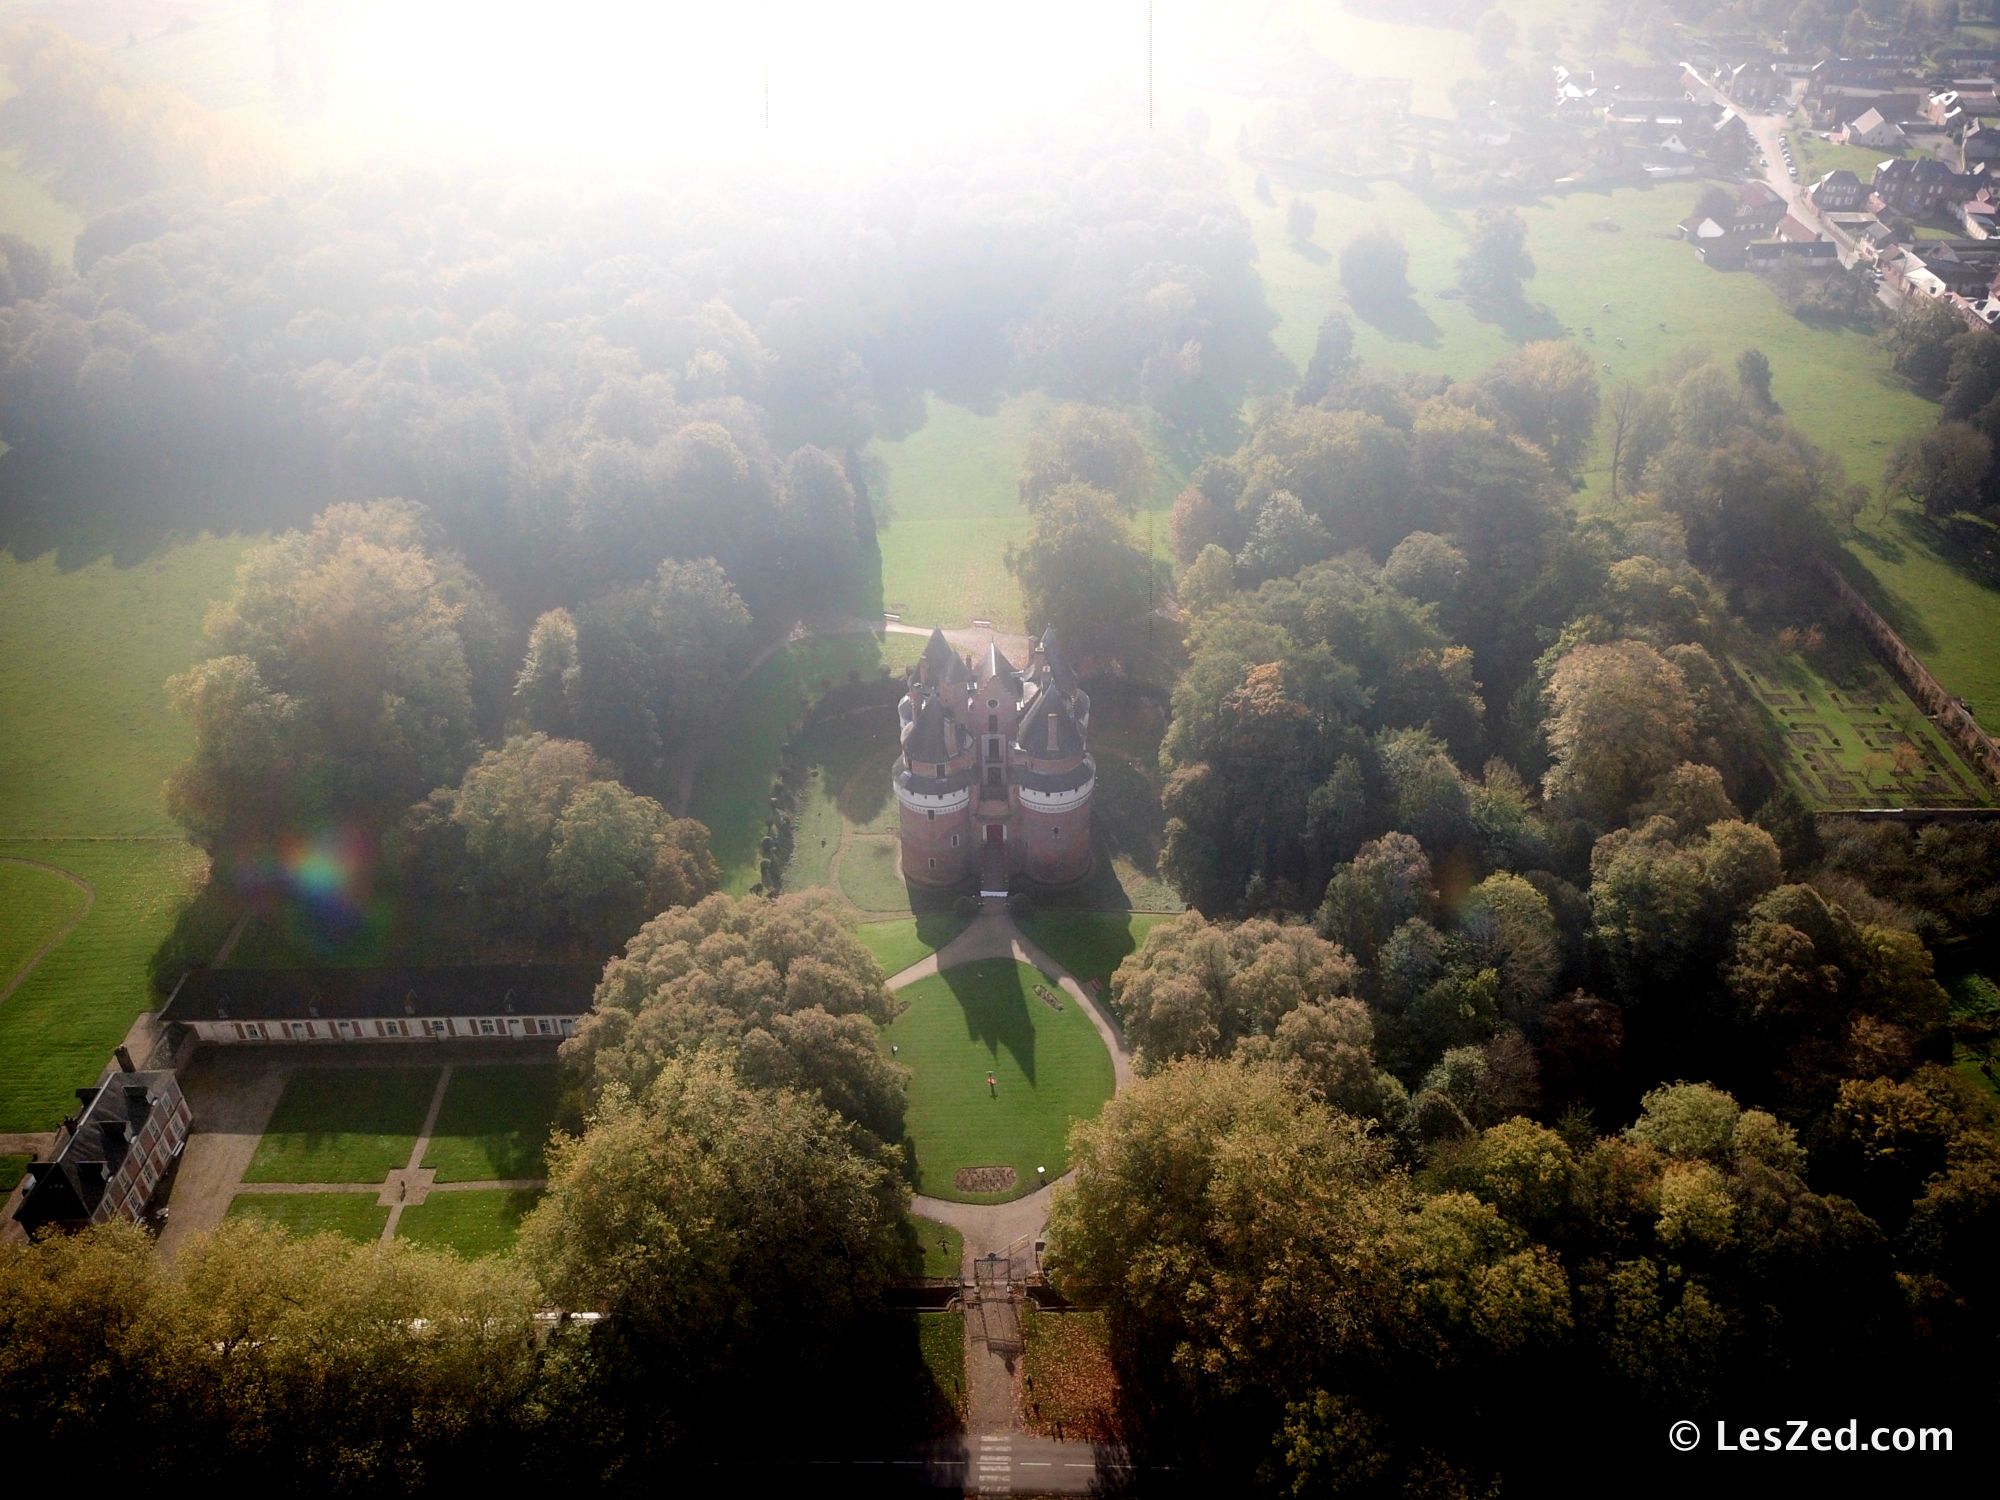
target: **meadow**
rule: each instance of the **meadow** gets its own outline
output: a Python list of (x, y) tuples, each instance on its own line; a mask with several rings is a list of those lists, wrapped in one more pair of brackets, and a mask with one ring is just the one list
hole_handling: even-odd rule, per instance
[(927, 913), (920, 916), (860, 922), (853, 929), (856, 937), (875, 958), (885, 978), (891, 977), (945, 946), (969, 925), (969, 919), (950, 913)]
[(0, 857), (51, 863), (86, 881), (95, 891), (95, 903), (70, 934), (38, 963), (0, 1007), (0, 1131), (49, 1130), (74, 1107), (74, 1089), (94, 1082), (137, 1016), (160, 1003), (149, 982), (149, 960), (172, 931), (180, 911), (206, 877), (207, 857), (179, 840), (89, 841), (0, 840)]
[(0, 911), (6, 912), (7, 922), (0, 930), (0, 990), (4, 990), (42, 946), (56, 938), (90, 903), (89, 893), (50, 868), (0, 858)]
[[(917, 1190), (931, 1196), (977, 1202), (1002, 1202), (1035, 1190), (1037, 1167), (1045, 1167), (1051, 1182), (1067, 1169), (1067, 1133), (1072, 1120), (1092, 1117), (1113, 1091), (1111, 1058), (1083, 1009), (1035, 969), (1003, 958), (959, 966), (906, 987), (896, 995), (907, 1006), (884, 1030), (884, 1043), (896, 1048), (896, 1059), (912, 1069), (906, 1134), (915, 1159)], [(957, 1187), (955, 1173), (979, 1167), (1012, 1167), (1016, 1181), (1004, 1191), (982, 1192)], [(1037, 985), (1058, 997), (1061, 1011), (1036, 994)], [(990, 1093), (985, 1080), (990, 1072), (996, 1081)]]
[(1137, 950), (1153, 927), (1169, 919), (1168, 914), (1122, 913), (1046, 910), (1024, 915), (1019, 924), (1025, 936), (1050, 958), (1082, 982), (1108, 983), (1123, 959)]

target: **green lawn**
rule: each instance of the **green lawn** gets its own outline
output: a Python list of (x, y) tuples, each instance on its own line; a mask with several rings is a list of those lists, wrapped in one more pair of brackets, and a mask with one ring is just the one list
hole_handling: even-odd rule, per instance
[(896, 711), (887, 705), (861, 710), (814, 725), (799, 737), (796, 749), (807, 767), (794, 820), (793, 852), (783, 875), (783, 889), (788, 891), (828, 885), (830, 864), (846, 831), (895, 832), (898, 814), (889, 779), (899, 748)]
[(1020, 926), (1030, 941), (1081, 981), (1108, 981), (1122, 960), (1138, 948), (1151, 928), (1168, 918), (1167, 914), (1107, 913), (1054, 910), (1035, 912), (1021, 919)]
[(398, 1222), (398, 1237), (426, 1247), (450, 1249), (468, 1258), (502, 1255), (512, 1250), (521, 1222), (540, 1199), (540, 1193), (532, 1190), (483, 1189), (430, 1193), (423, 1203), (405, 1208)]
[[(1005, 959), (952, 968), (897, 992), (908, 1007), (885, 1028), (884, 1038), (912, 1070), (907, 1134), (916, 1161), (918, 1191), (931, 1196), (982, 1202), (1005, 1201), (1033, 1190), (1036, 1166), (1046, 1167), (1051, 1181), (1067, 1169), (1067, 1130), (1072, 1119), (1092, 1117), (1114, 1089), (1111, 1060), (1084, 1011), (1035, 970)], [(971, 1193), (954, 1185), (957, 1170), (985, 1166), (1012, 1166), (1017, 1177), (1013, 1189), (995, 1193)], [(1057, 1012), (1033, 994), (1037, 983), (1057, 994), (1064, 1008)], [(991, 1095), (985, 1082), (990, 1070), (997, 1087)]]
[(909, 912), (912, 908), (911, 892), (900, 871), (900, 840), (894, 836), (869, 836), (852, 839), (842, 855), (839, 872), (839, 888), (847, 898), (865, 912)]
[(407, 1164), (441, 1072), (437, 1067), (301, 1069), (290, 1078), (243, 1180), (250, 1183), (376, 1183)]
[(89, 842), (0, 840), (0, 855), (54, 863), (92, 884), (96, 903), (74, 930), (33, 969), (0, 1009), (0, 1130), (45, 1130), (53, 1127), (74, 1105), (74, 1089), (95, 1079), (138, 1015), (160, 1003), (150, 985), (148, 963), (205, 874), (206, 856), (178, 841)]
[(32, 1161), (31, 1156), (16, 1154), (0, 1154), (0, 1194), (10, 1193), (19, 1183)]
[(24, 561), (0, 551), (0, 713), (9, 730), (0, 740), (0, 836), (178, 835), (162, 801), (161, 783), (192, 749), (192, 733), (167, 704), (163, 682), (205, 653), (201, 622), (210, 605), (227, 594), (248, 540), (207, 538), (169, 546), (131, 566), (105, 558), (65, 569), (52, 554)]
[(1816, 130), (1794, 129), (1788, 132), (1802, 184), (1810, 185), (1828, 172), (1844, 168), (1854, 173), (1864, 185), (1872, 182), (1875, 168), (1884, 160), (1920, 154), (1907, 148), (1901, 150), (1838, 144), (1824, 140)]
[(952, 913), (929, 913), (909, 918), (862, 922), (853, 929), (856, 937), (876, 959), (887, 979), (948, 944), (969, 926), (969, 920)]
[(89, 901), (87, 894), (51, 870), (0, 858), (0, 911), (6, 914), (5, 924), (0, 926), (0, 987), (10, 981), (41, 946), (73, 920)]
[(722, 873), (724, 890), (739, 896), (759, 882), (759, 847), (770, 813), (769, 801), (787, 737), (812, 703), (851, 672), (878, 676), (884, 666), (899, 672), (915, 662), (925, 642), (919, 636), (858, 634), (827, 637), (789, 646), (774, 653), (737, 690), (722, 732), (704, 759), (692, 794), (690, 813), (710, 829), (712, 851)]
[(461, 1066), (452, 1073), (422, 1165), (437, 1170), (439, 1183), (544, 1178), (547, 1173), (544, 1149), (555, 1113), (559, 1084), (555, 1064)]
[[(1917, 508), (1905, 502), (1892, 505), (1886, 514), (1872, 505), (1847, 544), (1847, 574), (1951, 694), (1967, 698), (1990, 731), (2000, 720), (2000, 652), (1993, 643), (2000, 634), (2000, 590), (1952, 564), (1943, 548), (1948, 545)], [(2000, 546), (1989, 537), (1985, 543), (2000, 554)], [(1856, 476), (1873, 483), (1880, 473)]]
[(239, 1192), (230, 1202), (228, 1217), (253, 1217), (282, 1226), (296, 1234), (335, 1233), (363, 1243), (378, 1241), (385, 1227), (390, 1209), (378, 1205), (374, 1194), (358, 1192), (344, 1193), (265, 1194)]
[(930, 1278), (957, 1278), (963, 1265), (963, 1236), (957, 1229), (911, 1212), (906, 1217), (921, 1253), (921, 1275)]

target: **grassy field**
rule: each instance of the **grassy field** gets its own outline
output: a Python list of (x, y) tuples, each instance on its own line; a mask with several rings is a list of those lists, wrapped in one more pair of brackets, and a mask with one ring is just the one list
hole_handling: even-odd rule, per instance
[(19, 1183), (32, 1161), (30, 1156), (17, 1154), (0, 1154), (0, 1194), (10, 1193)]
[[(907, 1131), (918, 1169), (917, 1190), (931, 1196), (982, 1202), (1005, 1201), (1032, 1190), (1038, 1165), (1053, 1179), (1067, 1168), (1066, 1137), (1070, 1121), (1093, 1116), (1113, 1089), (1112, 1061), (1086, 1015), (1065, 997), (1059, 1012), (1035, 995), (1036, 985), (1061, 993), (1033, 969), (1005, 959), (952, 968), (898, 992), (907, 1007), (883, 1032), (912, 1073)], [(961, 1168), (1012, 1166), (1017, 1177), (1013, 1189), (988, 1194), (960, 1190), (953, 1179)], [(992, 1094), (985, 1085), (989, 1070), (997, 1082)]]
[[(1995, 789), (1970, 768), (1852, 633), (1837, 630), (1817, 659), (1783, 651), (1766, 639), (1740, 642), (1733, 658), (1763, 718), (1777, 768), (1809, 807), (1820, 812), (1884, 806), (1959, 807), (1992, 805)], [(1895, 756), (1914, 757), (1899, 766)]]
[(243, 1180), (249, 1183), (376, 1183), (407, 1164), (439, 1077), (438, 1068), (384, 1068), (301, 1069), (290, 1077)]
[(1942, 539), (1915, 506), (1900, 502), (1884, 512), (1871, 506), (1848, 543), (1848, 576), (1951, 694), (1968, 698), (1989, 729), (2000, 720), (2000, 652), (1993, 643), (2000, 634), (2000, 591), (1947, 560)]
[(712, 850), (723, 875), (723, 889), (740, 896), (759, 881), (759, 848), (769, 811), (768, 801), (788, 735), (812, 702), (851, 672), (870, 675), (907, 668), (920, 655), (924, 640), (918, 636), (857, 634), (828, 637), (787, 646), (766, 659), (739, 687), (726, 721), (727, 732), (704, 758), (693, 791), (689, 813), (710, 828)]
[(1816, 131), (1800, 128), (1787, 131), (1802, 184), (1811, 184), (1828, 172), (1844, 168), (1854, 173), (1865, 185), (1871, 182), (1875, 168), (1884, 160), (1920, 154), (1909, 149), (1895, 149), (1845, 145), (1827, 141)]
[(783, 888), (788, 891), (828, 885), (831, 863), (847, 832), (895, 832), (898, 816), (890, 785), (891, 767), (898, 754), (898, 724), (894, 708), (880, 705), (827, 720), (801, 734), (796, 748), (808, 767), (794, 820), (794, 850), (783, 875)]
[(839, 873), (839, 889), (844, 896), (862, 910), (870, 913), (907, 912), (912, 909), (910, 891), (901, 873), (899, 839), (892, 835), (858, 837), (851, 840), (842, 855)]
[(89, 896), (54, 871), (0, 859), (0, 911), (6, 914), (5, 924), (0, 926), (0, 986), (4, 986), (49, 939), (62, 930), (88, 904)]
[(93, 1082), (137, 1016), (159, 1003), (150, 986), (148, 961), (172, 929), (178, 913), (205, 876), (206, 857), (179, 841), (0, 841), (0, 857), (47, 861), (85, 879), (96, 892), (95, 904), (77, 927), (31, 971), (0, 1009), (0, 1130), (45, 1130), (53, 1127), (74, 1105), (74, 1088)]
[(1108, 1328), (1102, 1311), (1055, 1312), (1030, 1309), (1023, 1314), (1023, 1416), (1034, 1431), (1066, 1439), (1108, 1440), (1112, 1435), (1111, 1419), (1116, 1399), (1116, 1383), (1108, 1348)]
[(254, 1217), (283, 1227), (298, 1235), (331, 1232), (364, 1243), (379, 1241), (390, 1211), (387, 1206), (378, 1206), (373, 1194), (324, 1192), (299, 1194), (239, 1193), (230, 1201), (229, 1217)]
[(544, 1178), (547, 1172), (544, 1150), (556, 1109), (559, 1072), (554, 1064), (465, 1066), (453, 1070), (422, 1165), (435, 1169), (440, 1183)]
[(161, 784), (192, 748), (191, 732), (166, 703), (164, 681), (203, 655), (202, 618), (211, 604), (227, 594), (248, 541), (233, 537), (176, 544), (127, 567), (106, 558), (64, 569), (53, 554), (22, 561), (0, 552), (0, 713), (9, 729), (0, 739), (0, 836), (178, 835), (162, 801)]
[(1107, 983), (1121, 961), (1138, 948), (1152, 927), (1169, 918), (1163, 914), (1078, 912), (1057, 910), (1036, 912), (1023, 918), (1019, 924), (1029, 940), (1078, 979), (1087, 982), (1095, 980)]
[(949, 913), (930, 913), (909, 918), (862, 922), (854, 928), (855, 935), (876, 959), (886, 979), (944, 947), (968, 926), (968, 919)]
[(921, 1275), (930, 1278), (956, 1278), (960, 1273), (963, 1261), (963, 1236), (957, 1229), (913, 1213), (906, 1216), (921, 1253)]
[(541, 1197), (533, 1190), (480, 1189), (430, 1193), (423, 1203), (405, 1208), (398, 1222), (398, 1237), (426, 1247), (450, 1249), (467, 1258), (507, 1254), (512, 1250), (521, 1222)]

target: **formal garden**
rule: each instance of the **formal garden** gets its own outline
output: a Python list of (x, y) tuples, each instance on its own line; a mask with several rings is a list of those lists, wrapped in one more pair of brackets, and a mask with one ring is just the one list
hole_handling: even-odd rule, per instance
[(407, 1066), (301, 1068), (290, 1075), (227, 1213), (273, 1221), (299, 1232), (329, 1231), (368, 1242), (382, 1238), (394, 1213), (396, 1237), (474, 1257), (510, 1251), (521, 1221), (538, 1200), (548, 1171), (544, 1151), (557, 1109), (558, 1075), (554, 1063), (487, 1063), (454, 1066), (447, 1079), (439, 1066), (418, 1063)]

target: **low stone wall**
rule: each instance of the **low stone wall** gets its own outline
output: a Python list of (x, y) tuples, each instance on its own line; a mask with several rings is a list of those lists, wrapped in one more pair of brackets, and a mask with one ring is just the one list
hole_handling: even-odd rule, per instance
[(1817, 570), (1843, 605), (1861, 625), (1876, 650), (1937, 727), (1981, 774), (2000, 785), (2000, 745), (1980, 726), (1969, 711), (1941, 685), (1893, 629), (1827, 558), (1815, 559)]

